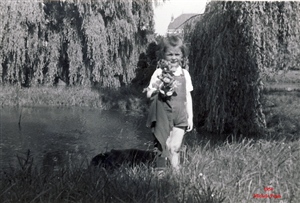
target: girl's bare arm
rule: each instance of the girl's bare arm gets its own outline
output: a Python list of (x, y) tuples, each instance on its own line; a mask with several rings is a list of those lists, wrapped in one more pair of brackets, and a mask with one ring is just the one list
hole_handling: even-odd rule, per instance
[(193, 109), (192, 100), (191, 93), (189, 92), (187, 92), (187, 105), (186, 103), (188, 118), (188, 123), (187, 132), (191, 131), (193, 128)]
[(154, 94), (152, 93), (158, 90), (155, 89), (147, 88), (147, 98), (151, 98), (152, 94)]

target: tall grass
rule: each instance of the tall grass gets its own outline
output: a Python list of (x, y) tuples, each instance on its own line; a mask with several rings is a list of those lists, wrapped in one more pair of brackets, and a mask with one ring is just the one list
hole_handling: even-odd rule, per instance
[(101, 103), (101, 99), (99, 93), (88, 88), (80, 87), (38, 87), (24, 88), (13, 86), (1, 86), (1, 94), (0, 105), (3, 106), (78, 106), (87, 107), (102, 108), (103, 104)]
[[(254, 198), (254, 194), (266, 194), (264, 187), (273, 188), (272, 194), (280, 195), (277, 199), (271, 198), (276, 202), (300, 202), (300, 186), (299, 182), (300, 176), (300, 141), (290, 142), (283, 140), (279, 141), (249, 140), (245, 139), (241, 142), (225, 143), (214, 146), (207, 142), (194, 143), (194, 146), (190, 146), (186, 151), (182, 151), (182, 168), (177, 173), (167, 168), (163, 177), (158, 176), (153, 169), (142, 166), (138, 166), (131, 168), (126, 165), (112, 172), (97, 168), (90, 168), (86, 166), (74, 166), (56, 171), (46, 173), (39, 169), (33, 162), (27, 161), (20, 162), (20, 168), (1, 172), (0, 202), (112, 202), (185, 202), (233, 202), (261, 202), (261, 199)], [(27, 157), (21, 160), (28, 160)]]
[(126, 87), (120, 88), (119, 90), (98, 88), (78, 87), (38, 87), (24, 88), (13, 86), (0, 86), (0, 107), (8, 106), (12, 107), (19, 106), (39, 106), (62, 107), (82, 107), (95, 108), (104, 110), (113, 109), (118, 109), (125, 113), (137, 115), (143, 115), (146, 110), (146, 96), (139, 92), (134, 88)]
[(189, 179), (196, 184), (203, 178), (209, 185), (218, 191), (222, 191), (226, 197), (226, 202), (259, 202), (259, 200), (253, 197), (256, 194), (265, 194), (264, 187), (270, 187), (274, 189), (273, 194), (279, 194), (284, 202), (298, 202), (300, 199), (299, 181), (300, 175), (300, 162), (298, 161), (300, 157), (300, 141), (288, 142), (284, 140), (279, 141), (253, 140), (248, 140), (244, 139), (241, 143), (236, 142), (232, 143), (227, 142), (218, 146), (214, 147), (207, 145), (203, 147), (197, 147), (189, 149), (188, 156), (185, 166), (185, 173), (189, 174)]
[(103, 169), (95, 168), (89, 168), (85, 169), (81, 166), (77, 167), (75, 166), (68, 169), (62, 169), (48, 173), (45, 173), (33, 166), (32, 162), (26, 162), (28, 166), (24, 167), (24, 163), (20, 163), (20, 168), (7, 171), (2, 171), (1, 176), (0, 197), (0, 202), (104, 202), (168, 202), (172, 203), (179, 202), (197, 202), (202, 199), (206, 202), (222, 202), (221, 197), (217, 195), (213, 197), (210, 188), (203, 185), (198, 186), (185, 191), (183, 190), (186, 184), (190, 184), (187, 178), (184, 183), (181, 175), (179, 179), (169, 169), (163, 177), (159, 177), (153, 170), (143, 166), (137, 166), (131, 169), (125, 165), (119, 169), (113, 172), (109, 172)]

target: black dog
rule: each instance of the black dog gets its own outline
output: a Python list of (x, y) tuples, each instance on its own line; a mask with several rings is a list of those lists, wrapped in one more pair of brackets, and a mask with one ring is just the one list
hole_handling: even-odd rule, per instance
[(114, 149), (109, 152), (103, 153), (97, 155), (92, 159), (91, 164), (93, 166), (97, 166), (102, 167), (106, 169), (115, 169), (125, 164), (131, 167), (142, 164), (150, 167), (152, 166), (153, 168), (157, 154), (158, 153), (156, 153), (152, 151), (148, 151), (136, 149), (133, 149), (115, 150)]

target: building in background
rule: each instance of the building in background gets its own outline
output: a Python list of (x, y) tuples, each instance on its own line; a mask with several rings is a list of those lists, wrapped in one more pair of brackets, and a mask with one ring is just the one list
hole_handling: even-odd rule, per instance
[(201, 14), (191, 13), (193, 14), (182, 14), (176, 18), (174, 20), (174, 17), (172, 16), (170, 24), (168, 25), (167, 34), (182, 34), (184, 26), (189, 20)]

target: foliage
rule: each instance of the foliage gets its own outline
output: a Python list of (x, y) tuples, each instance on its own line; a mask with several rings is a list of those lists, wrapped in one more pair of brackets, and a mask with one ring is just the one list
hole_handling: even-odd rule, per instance
[(186, 44), (188, 51), (191, 45), (190, 42), (190, 40), (193, 34), (195, 27), (196, 23), (201, 20), (203, 14), (199, 14), (195, 16), (194, 16), (185, 23), (183, 31), (181, 34), (181, 37), (185, 40), (185, 44)]
[(136, 64), (139, 54), (144, 51), (153, 31), (153, 10), (151, 1), (134, 0), (130, 1), (118, 0), (111, 1), (107, 0), (87, 1), (50, 1), (38, 2), (34, 0), (25, 1), (20, 0), (16, 1), (1, 1), (0, 6), (2, 23), (0, 29), (0, 59), (1, 79), (3, 83), (20, 84), (27, 86), (50, 85), (57, 83), (59, 78), (63, 80), (69, 85), (98, 85), (106, 87), (117, 87), (130, 82), (135, 75)]
[(245, 2), (213, 1), (208, 4), (206, 11), (193, 26), (187, 27), (185, 33), (192, 32), (192, 34), (186, 36), (186, 40), (191, 44), (190, 51), (190, 70), (195, 88), (194, 95), (194, 106), (196, 125), (200, 129), (204, 128), (205, 130), (218, 133), (228, 133), (248, 135), (256, 135), (262, 132), (261, 130), (265, 127), (265, 119), (262, 111), (261, 98), (262, 82), (266, 75), (275, 70), (291, 67), (298, 63), (299, 50), (292, 48), (297, 40), (297, 34), (299, 31), (299, 26), (294, 27), (298, 22), (296, 17), (299, 13), (300, 4), (293, 2)]
[[(11, 83), (25, 83), (28, 78), (33, 76), (35, 69), (42, 68), (44, 63), (44, 53), (42, 43), (39, 43), (39, 30), (43, 30), (45, 24), (39, 22), (43, 14), (43, 10), (40, 4), (34, 4), (29, 2), (15, 1), (1, 1), (0, 5), (1, 11), (1, 18), (2, 20), (0, 32), (1, 42), (0, 63), (2, 71), (2, 79)], [(35, 76), (39, 81), (41, 70), (36, 70), (36, 74)]]
[(251, 25), (251, 29), (247, 35), (253, 36), (252, 47), (256, 54), (257, 65), (261, 71), (263, 79), (270, 75), (275, 74), (280, 70), (287, 70), (299, 67), (300, 61), (299, 37), (300, 29), (300, 24), (299, 20), (300, 14), (300, 2), (293, 1), (283, 2), (272, 2), (265, 1), (261, 2), (247, 2), (238, 6), (240, 10), (240, 20)]
[(224, 133), (245, 134), (243, 135), (255, 134), (263, 123), (259, 120), (262, 116), (259, 109), (260, 103), (258, 99), (260, 90), (258, 86), (259, 82), (259, 72), (256, 66), (254, 58), (248, 50), (251, 42), (251, 38), (247, 38), (242, 34), (248, 31), (249, 27), (242, 23), (238, 22), (238, 11), (234, 7), (230, 7), (223, 9), (223, 2), (217, 2), (211, 9), (211, 11), (203, 15), (200, 21), (196, 24), (195, 29), (190, 41), (191, 45), (190, 56), (190, 70), (194, 86), (194, 106), (196, 125), (200, 127), (204, 126), (205, 130), (215, 132), (219, 134)]
[(158, 44), (162, 38), (161, 36), (156, 36), (154, 40), (150, 43), (149, 44), (145, 52), (140, 55), (138, 63), (138, 67), (136, 70), (136, 77), (131, 81), (133, 86), (141, 91), (142, 91), (142, 89), (148, 86), (150, 80), (153, 73), (157, 67), (157, 64), (159, 59), (158, 54), (159, 50), (159, 46)]

